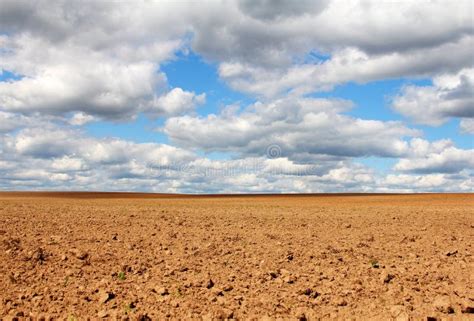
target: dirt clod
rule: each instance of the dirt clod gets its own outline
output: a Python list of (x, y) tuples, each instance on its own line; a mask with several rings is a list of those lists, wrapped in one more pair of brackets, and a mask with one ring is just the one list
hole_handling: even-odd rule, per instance
[(100, 290), (99, 293), (99, 302), (102, 303), (106, 303), (111, 300), (115, 298), (115, 295), (111, 292), (109, 292), (104, 290)]
[(474, 314), (474, 300), (470, 300), (466, 299), (461, 302), (461, 312), (463, 313), (470, 314)]
[(381, 276), (381, 279), (383, 283), (387, 284), (391, 282), (395, 277), (396, 276), (387, 272), (383, 272)]
[(446, 256), (455, 256), (458, 252), (458, 250), (454, 249), (456, 250), (451, 250), (446, 252)]
[(74, 256), (75, 257), (80, 260), (84, 260), (88, 258), (89, 254), (87, 252), (79, 250), (80, 249), (73, 249), (70, 251)]
[(206, 288), (209, 289), (211, 289), (214, 285), (214, 281), (213, 283), (212, 279), (209, 279), (206, 284)]
[(169, 292), (167, 288), (165, 287), (159, 287), (156, 289), (156, 293), (158, 293), (158, 294), (163, 296), (168, 295), (169, 295)]
[(139, 314), (136, 319), (136, 321), (151, 321), (152, 319), (146, 314)]
[(453, 313), (454, 313), (454, 308), (453, 308), (449, 297), (444, 295), (442, 295), (436, 297), (433, 303), (434, 306), (437, 311), (448, 314)]

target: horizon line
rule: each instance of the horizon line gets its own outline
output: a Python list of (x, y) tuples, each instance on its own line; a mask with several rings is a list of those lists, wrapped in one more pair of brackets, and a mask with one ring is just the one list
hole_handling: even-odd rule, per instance
[(189, 193), (168, 193), (146, 192), (120, 191), (52, 191), (24, 190), (20, 191), (10, 190), (0, 191), (0, 197), (5, 196), (19, 196), (41, 197), (74, 198), (214, 198), (251, 197), (342, 197), (383, 196), (399, 196), (422, 195), (470, 195), (474, 192), (409, 192), (405, 193), (399, 192), (333, 192), (309, 193), (266, 193), (262, 192), (254, 193), (197, 193), (193, 194)]

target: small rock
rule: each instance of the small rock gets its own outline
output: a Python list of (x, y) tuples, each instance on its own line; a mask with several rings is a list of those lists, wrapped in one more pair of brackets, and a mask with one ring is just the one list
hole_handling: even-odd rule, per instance
[(383, 272), (385, 273), (382, 273), (381, 278), (382, 282), (386, 284), (390, 283), (391, 280), (395, 278), (395, 276), (394, 275), (387, 272)]
[(100, 290), (99, 293), (99, 302), (102, 303), (106, 303), (114, 298), (116, 296), (113, 293), (105, 291), (106, 290)]
[(169, 295), (169, 292), (167, 288), (163, 287), (159, 287), (155, 290), (156, 292), (157, 293), (163, 296), (168, 295)]
[(75, 257), (81, 260), (85, 260), (89, 255), (87, 252), (79, 250), (80, 249), (75, 249), (71, 250), (71, 252)]
[(152, 319), (146, 314), (139, 314), (136, 319), (138, 321), (151, 321)]
[(211, 289), (214, 285), (214, 281), (213, 283), (212, 279), (209, 279), (206, 285), (207, 290), (208, 289)]
[(437, 311), (448, 314), (453, 313), (454, 313), (454, 309), (451, 304), (450, 300), (448, 296), (440, 296), (436, 297), (433, 303), (434, 306)]
[(474, 314), (474, 303), (471, 301), (466, 300), (462, 302), (461, 303), (461, 312), (464, 313), (470, 314)]
[(351, 224), (347, 224), (343, 227), (347, 228), (351, 228), (353, 226)]
[(211, 293), (216, 296), (223, 296), (224, 294), (222, 290), (218, 288), (214, 288), (216, 287), (212, 288)]
[(274, 271), (270, 271), (269, 274), (272, 279), (274, 279), (278, 277), (278, 274)]
[(306, 288), (306, 289), (300, 291), (297, 293), (304, 295), (308, 296), (308, 297), (316, 299), (318, 296), (319, 298), (320, 293), (317, 292), (310, 288)]
[(458, 252), (457, 248), (456, 250), (453, 250), (446, 252), (446, 256), (455, 256)]
[(47, 254), (42, 248), (39, 248), (35, 250), (30, 256), (33, 261), (41, 263), (45, 261), (48, 255)]
[(233, 290), (233, 286), (232, 285), (228, 285), (226, 286), (222, 289), (226, 292), (230, 292), (229, 291)]
[(310, 294), (311, 296), (312, 290), (313, 289), (307, 288), (305, 289), (300, 291), (299, 293), (305, 295), (309, 296)]
[(407, 321), (409, 320), (409, 316), (407, 312), (405, 307), (402, 305), (395, 305), (390, 308), (390, 310), (391, 316), (397, 321)]
[(347, 301), (344, 299), (340, 297), (341, 298), (336, 298), (334, 302), (336, 306), (347, 306)]

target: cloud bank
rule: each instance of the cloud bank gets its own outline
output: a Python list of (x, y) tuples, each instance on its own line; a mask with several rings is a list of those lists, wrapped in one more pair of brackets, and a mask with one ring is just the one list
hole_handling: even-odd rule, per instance
[[(121, 2), (19, 1), (7, 0), (0, 3), (0, 189), (67, 189), (132, 190), (166, 192), (308, 192), (337, 191), (472, 191), (474, 114), (473, 5), (471, 1), (407, 1), (397, 2), (329, 0), (295, 2), (258, 0), (187, 2)], [(217, 93), (173, 85), (163, 66), (186, 57), (191, 52), (216, 68), (217, 82), (247, 98), (249, 102), (236, 101), (223, 107), (210, 98)], [(368, 84), (391, 79), (402, 80), (405, 84), (389, 97), (389, 106), (379, 106), (398, 114), (390, 119), (355, 115), (359, 106), (347, 97), (323, 96), (346, 84)], [(139, 124), (144, 117), (161, 141), (124, 138), (115, 130), (101, 137), (89, 129), (93, 125), (106, 127), (111, 124)], [(459, 135), (470, 137), (471, 146), (456, 146), (455, 137), (428, 139), (423, 125), (438, 130), (455, 121)], [(388, 165), (382, 170), (370, 163), (369, 158)], [(421, 79), (430, 81), (427, 86), (413, 83)]]

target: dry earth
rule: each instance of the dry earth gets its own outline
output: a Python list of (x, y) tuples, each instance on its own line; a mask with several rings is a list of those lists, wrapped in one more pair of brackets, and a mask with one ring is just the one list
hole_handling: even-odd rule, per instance
[(474, 213), (474, 194), (428, 195), (299, 196), (188, 197), (174, 195), (94, 194), (0, 193), (0, 315), (4, 319), (68, 320), (99, 319), (140, 320), (187, 319), (279, 319), (308, 320), (320, 319), (392, 320), (472, 320), (474, 307), (473, 257)]

